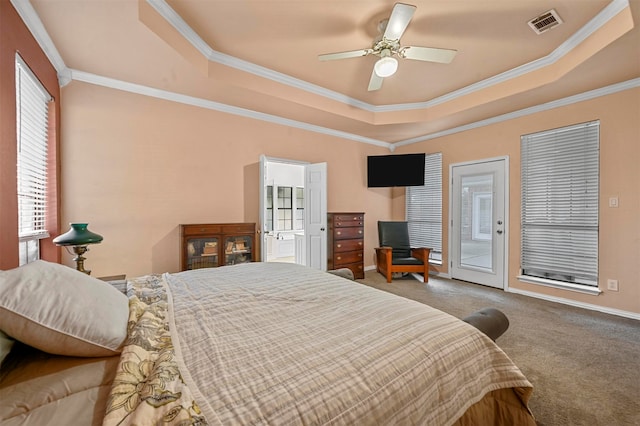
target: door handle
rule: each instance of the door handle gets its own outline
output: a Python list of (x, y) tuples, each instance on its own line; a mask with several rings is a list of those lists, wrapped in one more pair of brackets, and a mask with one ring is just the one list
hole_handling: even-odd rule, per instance
[(503, 223), (503, 221), (502, 220), (498, 220), (497, 223), (498, 225), (502, 225)]
[(325, 228), (323, 227), (319, 229), (321, 230), (319, 231), (325, 231)]
[(496, 231), (498, 234), (502, 234), (503, 232), (503, 230), (499, 229)]

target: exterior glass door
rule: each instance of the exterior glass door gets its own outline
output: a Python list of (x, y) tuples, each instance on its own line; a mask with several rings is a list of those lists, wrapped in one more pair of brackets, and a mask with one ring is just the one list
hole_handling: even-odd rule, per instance
[(452, 210), (451, 271), (451, 277), (504, 289), (505, 239), (505, 204), (504, 177), (505, 159), (452, 166)]

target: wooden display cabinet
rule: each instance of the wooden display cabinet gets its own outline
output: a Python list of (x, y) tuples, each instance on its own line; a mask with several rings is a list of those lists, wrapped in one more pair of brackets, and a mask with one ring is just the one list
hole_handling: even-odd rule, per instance
[(214, 267), (256, 261), (256, 246), (255, 242), (256, 228), (255, 223), (228, 223), (224, 224), (180, 224), (181, 236), (181, 271), (203, 268)]

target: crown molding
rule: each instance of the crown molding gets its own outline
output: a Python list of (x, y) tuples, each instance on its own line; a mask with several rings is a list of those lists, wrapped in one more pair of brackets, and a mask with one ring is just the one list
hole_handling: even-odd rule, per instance
[(29, 0), (10, 0), (13, 6), (51, 63), (57, 71), (60, 86), (63, 87), (70, 82), (69, 74), (66, 65), (47, 32), (43, 24)]
[[(517, 111), (449, 129), (393, 143), (387, 142), (337, 130), (207, 100), (153, 88), (67, 68), (37, 14), (28, 0), (11, 0), (12, 4), (35, 38), (58, 73), (61, 88), (73, 80), (166, 100), (172, 101), (296, 128), (387, 148), (392, 152), (398, 147), (429, 140), (497, 123), (563, 106), (630, 89), (640, 87), (640, 78), (635, 79)], [(608, 6), (582, 29), (549, 56), (564, 54), (622, 10), (629, 6), (628, 0), (614, 0)], [(212, 50), (208, 51), (206, 43), (202, 42), (201, 48), (207, 51), (207, 57), (213, 58), (221, 63), (228, 63), (239, 69), (243, 66), (250, 67), (271, 76), (281, 76), (293, 84), (316, 88), (321, 92), (327, 91), (335, 95), (335, 100), (341, 100), (350, 105), (358, 107), (359, 101), (340, 94), (304, 82)], [(158, 4), (167, 15), (175, 15), (171, 19), (184, 22), (163, 0), (146, 0)], [(183, 27), (181, 33), (197, 44), (199, 37), (185, 24), (179, 24)], [(457, 91), (426, 103), (420, 104), (420, 108), (453, 99)], [(365, 103), (374, 111), (383, 111), (384, 106), (376, 107)], [(492, 78), (500, 82), (504, 74)], [(404, 104), (410, 106), (415, 104)]]
[(165, 0), (146, 0), (148, 4), (172, 26), (195, 48), (206, 58), (211, 61), (289, 86), (359, 108), (371, 112), (375, 112), (375, 106), (331, 90), (310, 83), (253, 63), (216, 51), (203, 40)]
[(640, 87), (640, 78), (636, 78), (624, 82), (618, 83), (601, 88), (538, 105), (497, 116), (465, 125), (452, 128), (443, 131), (401, 141), (394, 144), (396, 147), (408, 145), (433, 139), (502, 122), (553, 109), (581, 102), (635, 88)]
[(76, 70), (70, 69), (71, 76), (73, 80), (156, 98), (184, 104), (258, 120), (327, 135), (382, 147), (390, 148), (391, 144), (383, 141), (299, 121), (221, 103), (205, 99), (159, 89)]
[(628, 0), (614, 0), (591, 20), (548, 55), (499, 74), (436, 98), (423, 102), (376, 106), (375, 112), (404, 111), (432, 107), (459, 98), (535, 71), (553, 64), (570, 52), (619, 13), (630, 5)]
[(91, 84), (142, 95), (222, 112), (300, 129), (359, 142), (387, 148), (392, 152), (399, 147), (430, 140), (514, 119), (549, 110), (636, 88), (640, 87), (640, 77), (630, 80), (527, 108), (519, 110), (460, 126), (394, 143), (387, 142), (333, 129), (315, 125), (274, 115), (254, 111), (204, 99), (163, 90), (76, 70), (69, 70), (71, 79)]
[(252, 63), (214, 50), (163, 0), (146, 0), (153, 8), (208, 60), (240, 70), (317, 95), (325, 97), (373, 113), (403, 111), (428, 108), (456, 99), (527, 74), (550, 65), (558, 61), (619, 13), (629, 6), (629, 0), (614, 0), (589, 22), (547, 56), (541, 58), (478, 82), (428, 101), (412, 103), (381, 105), (373, 105), (345, 95)]
[[(372, 113), (400, 111), (428, 108), (438, 105), (526, 74), (556, 62), (623, 10), (629, 6), (629, 0), (614, 0), (590, 21), (550, 54), (537, 60), (425, 102), (384, 105), (373, 105), (264, 67), (215, 51), (163, 0), (145, 0), (190, 43), (209, 60), (299, 89), (343, 103)], [(70, 73), (36, 12), (28, 0), (10, 0), (12, 4), (35, 38), (58, 73), (59, 84), (62, 88), (71, 81)]]

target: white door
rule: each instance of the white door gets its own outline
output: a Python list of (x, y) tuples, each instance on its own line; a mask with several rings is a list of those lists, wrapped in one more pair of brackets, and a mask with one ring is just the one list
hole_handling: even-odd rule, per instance
[(267, 231), (267, 219), (266, 198), (267, 184), (266, 180), (267, 176), (267, 164), (268, 160), (264, 155), (260, 155), (260, 192), (260, 198), (259, 202), (260, 214), (260, 222), (258, 226), (258, 238), (261, 238), (260, 245), (261, 248), (260, 253), (260, 260), (265, 263), (272, 254), (272, 240), (268, 238)]
[(508, 165), (508, 158), (499, 158), (470, 163), (450, 165), (451, 184), (450, 229), (450, 273), (453, 278), (504, 289), (505, 285), (506, 269), (506, 246), (508, 225), (506, 221), (508, 217), (506, 210), (508, 205), (505, 178)]
[(306, 265), (316, 269), (327, 271), (327, 238), (326, 234), (327, 222), (327, 163), (318, 163), (305, 166), (305, 225), (306, 247)]

